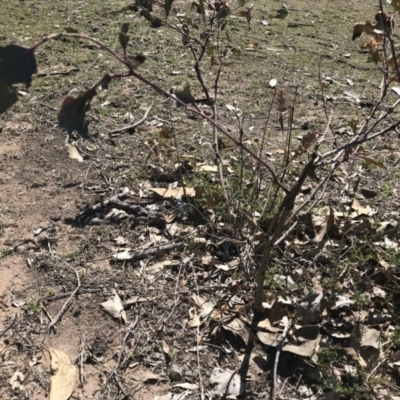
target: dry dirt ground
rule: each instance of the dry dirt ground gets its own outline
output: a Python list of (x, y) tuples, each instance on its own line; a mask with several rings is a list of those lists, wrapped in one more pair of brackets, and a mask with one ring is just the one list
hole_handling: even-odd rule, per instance
[[(0, 117), (0, 399), (49, 399), (51, 374), (49, 347), (64, 352), (76, 366), (76, 384), (71, 399), (176, 399), (223, 398), (211, 381), (216, 368), (239, 371), (248, 340), (258, 332), (250, 330), (255, 264), (244, 255), (252, 250), (241, 231), (242, 218), (228, 224), (219, 200), (210, 203), (163, 199), (149, 189), (178, 182), (184, 173), (187, 186), (212, 188), (216, 179), (196, 166), (213, 166), (212, 131), (208, 125), (182, 110), (173, 110), (163, 97), (132, 78), (114, 82), (94, 99), (89, 114), (90, 128), (98, 137), (94, 142), (76, 140), (84, 162), (69, 158), (65, 146), (65, 133), (57, 126), (57, 111), (64, 97), (74, 88), (87, 89), (106, 72), (118, 72), (123, 68), (94, 44), (66, 39), (46, 44), (37, 51), (39, 71), (30, 89), (20, 88), (20, 102)], [(379, 94), (380, 74), (374, 63), (366, 63), (367, 55), (351, 37), (353, 23), (374, 18), (378, 2), (345, 0), (311, 2), (303, 0), (288, 2), (289, 16), (283, 21), (274, 21), (268, 15), (282, 5), (279, 1), (255, 1), (250, 26), (243, 17), (231, 16), (222, 39), (229, 42), (232, 55), (221, 72), (217, 104), (220, 122), (238, 137), (235, 107), (245, 116), (246, 142), (257, 150), (274, 91), (268, 82), (277, 78), (291, 103), (296, 93), (293, 138), (311, 128), (322, 133), (327, 125), (320, 88), (322, 84), (333, 131), (340, 139), (351, 133), (349, 122), (367, 115)], [(320, 358), (283, 352), (278, 365), (278, 399), (400, 399), (400, 380), (396, 363), (400, 358), (398, 259), (396, 246), (390, 249), (375, 244), (386, 240), (364, 230), (331, 257), (332, 264), (315, 265), (307, 249), (293, 258), (280, 254), (266, 280), (266, 302), (277, 301), (266, 315), (271, 324), (289, 315), (297, 328), (306, 325), (296, 315), (296, 303), (306, 295), (324, 290), (327, 304), (314, 325), (319, 327)], [(181, 44), (181, 36), (169, 27), (154, 29), (134, 12), (111, 14), (130, 3), (122, 1), (2, 1), (0, 16), (0, 45), (15, 43), (29, 47), (43, 35), (71, 27), (94, 36), (119, 52), (118, 33), (123, 22), (130, 22), (131, 52), (147, 55), (139, 73), (166, 89), (181, 89), (188, 81), (197, 97), (203, 96), (193, 68), (193, 55)], [(323, 203), (341, 211), (340, 192), (353, 172), (359, 172), (359, 186), (376, 193), (367, 205), (376, 210), (373, 226), (385, 223), (387, 241), (397, 244), (399, 139), (395, 131), (390, 137), (380, 138), (366, 149), (368, 158), (376, 161), (342, 168), (336, 177), (335, 189)], [(257, 337), (242, 399), (270, 398), (275, 348)], [(349, 342), (355, 337), (355, 314), (368, 318), (371, 312), (388, 317), (366, 324), (369, 333), (381, 336), (369, 346), (379, 352), (362, 358)], [(275, 163), (288, 143), (280, 130), (278, 109), (273, 105), (263, 157)], [(228, 195), (235, 199), (240, 151), (223, 138), (224, 158), (228, 163)], [(100, 306), (117, 293), (124, 305), (127, 320), (113, 318)], [(201, 67), (205, 82), (210, 88), (218, 71), (207, 56)], [(134, 130), (111, 135), (111, 131), (141, 119), (149, 106), (153, 106), (145, 122)], [(243, 200), (243, 210), (250, 216), (265, 199), (260, 197)], [(121, 198), (129, 209), (105, 202), (126, 188), (130, 193)], [(112, 256), (129, 248), (128, 253), (145, 254), (129, 260), (117, 260)], [(337, 294), (349, 300), (345, 315), (338, 312)], [(172, 139), (160, 133), (163, 125), (175, 129)], [(49, 324), (66, 304), (65, 312), (50, 331)], [(170, 246), (167, 251), (144, 253), (161, 245)], [(295, 275), (296, 284), (291, 288), (284, 279)], [(176, 2), (184, 12), (190, 9), (186, 2)], [(97, 203), (101, 205), (95, 210), (79, 215)], [(388, 105), (398, 96), (390, 91)], [(271, 327), (270, 332), (282, 332), (281, 327)], [(196, 313), (202, 314), (200, 323), (196, 324)], [(11, 382), (21, 372), (13, 389)]]

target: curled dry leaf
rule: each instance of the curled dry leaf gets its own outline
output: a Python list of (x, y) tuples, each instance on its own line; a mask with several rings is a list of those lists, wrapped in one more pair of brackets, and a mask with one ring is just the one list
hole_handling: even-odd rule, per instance
[(79, 162), (83, 162), (84, 159), (83, 158), (79, 151), (76, 147), (69, 143), (66, 143), (66, 146), (69, 158), (72, 159), (76, 160)]
[(351, 300), (344, 296), (338, 295), (337, 298), (337, 300), (334, 306), (331, 307), (331, 310), (336, 310), (346, 306), (353, 305), (355, 302), (352, 300)]
[(230, 331), (241, 338), (245, 342), (243, 343), (247, 343), (249, 338), (250, 333), (249, 330), (244, 322), (238, 318), (236, 318), (231, 320), (223, 325), (223, 328)]
[(9, 381), (9, 383), (14, 391), (20, 391), (24, 390), (24, 386), (22, 384), (25, 378), (24, 374), (18, 371), (16, 371), (11, 377)]
[(132, 253), (130, 253), (130, 249), (125, 249), (124, 251), (113, 254), (112, 257), (116, 260), (121, 261), (130, 260), (132, 257)]
[(200, 387), (196, 384), (186, 383), (181, 383), (173, 385), (173, 387), (176, 387), (188, 390), (196, 390)]
[(201, 325), (200, 317), (195, 308), (193, 306), (189, 311), (190, 320), (189, 321), (189, 327), (192, 328), (197, 327)]
[(69, 399), (72, 394), (74, 389), (77, 376), (77, 370), (76, 366), (72, 364), (68, 356), (63, 352), (50, 347), (49, 348), (51, 359), (51, 366), (52, 374), (51, 381), (50, 400), (65, 400)]
[(121, 318), (125, 323), (126, 321), (126, 316), (122, 302), (115, 290), (113, 290), (113, 297), (105, 302), (101, 303), (102, 308), (109, 314), (113, 317), (118, 319)]

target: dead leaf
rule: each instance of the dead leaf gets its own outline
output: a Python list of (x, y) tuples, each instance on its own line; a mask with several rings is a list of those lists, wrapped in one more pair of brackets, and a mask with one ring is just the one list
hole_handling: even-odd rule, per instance
[(217, 386), (211, 391), (212, 396), (219, 396), (219, 398), (225, 397), (226, 398), (236, 398), (244, 392), (244, 385), (239, 376), (236, 372), (229, 370), (224, 370), (216, 367), (212, 372), (210, 379), (210, 383)]
[(163, 352), (167, 355), (169, 354), (170, 350), (170, 348), (166, 341), (163, 338), (162, 342), (162, 346)]
[(129, 260), (132, 258), (132, 253), (130, 253), (130, 249), (125, 249), (124, 251), (113, 254), (112, 257), (116, 260), (122, 261)]
[(124, 238), (121, 236), (119, 236), (113, 239), (116, 244), (122, 246), (127, 245), (128, 243), (128, 241)]
[(243, 343), (247, 343), (249, 338), (249, 330), (244, 322), (238, 318), (234, 318), (228, 322), (223, 324), (223, 329), (229, 330), (230, 331), (241, 338), (245, 342)]
[(22, 391), (24, 390), (24, 386), (22, 384), (25, 378), (24, 374), (18, 371), (16, 371), (11, 377), (9, 381), (9, 383), (11, 386), (13, 391)]
[(150, 188), (150, 190), (165, 198), (173, 197), (176, 198), (183, 198), (181, 197), (185, 195), (188, 197), (194, 197), (196, 193), (194, 188), (186, 188), (179, 187), (175, 188)]
[(215, 166), (205, 165), (200, 165), (196, 167), (194, 171), (197, 172), (211, 172), (216, 173), (218, 172), (218, 168), (215, 164)]
[(198, 385), (189, 383), (179, 383), (174, 385), (171, 387), (176, 387), (188, 390), (196, 390), (200, 387)]
[(258, 332), (257, 335), (260, 341), (264, 344), (269, 346), (274, 347), (278, 346), (281, 340), (282, 335), (280, 334), (282, 333), (274, 333)]
[(137, 381), (144, 382), (150, 381), (153, 380), (159, 381), (160, 380), (165, 380), (166, 378), (147, 370), (141, 369), (137, 369), (133, 375), (132, 373), (132, 378)]
[(293, 333), (293, 337), (301, 344), (289, 343), (285, 344), (282, 349), (284, 351), (291, 352), (291, 353), (306, 357), (311, 357), (318, 345), (321, 338), (319, 326), (315, 325), (308, 326), (304, 326), (300, 328)]
[(50, 400), (65, 400), (69, 399), (72, 394), (74, 389), (77, 376), (77, 370), (76, 366), (72, 364), (68, 356), (63, 352), (50, 347), (49, 348), (51, 359), (51, 368), (52, 372), (51, 381)]
[(380, 350), (381, 344), (380, 335), (380, 331), (377, 330), (363, 325), (361, 329), (361, 333), (362, 331), (360, 346), (362, 347), (367, 346), (375, 348), (375, 349)]
[(189, 313), (190, 319), (188, 324), (190, 328), (192, 328), (197, 327), (201, 325), (200, 317), (195, 308), (193, 306), (191, 309), (190, 307)]
[(113, 291), (113, 297), (105, 302), (101, 303), (102, 308), (113, 317), (117, 319), (121, 318), (125, 323), (126, 321), (126, 316), (121, 299), (120, 298), (116, 292), (114, 288)]
[(260, 328), (268, 330), (270, 332), (275, 333), (282, 332), (283, 330), (283, 328), (272, 326), (268, 318), (266, 318), (258, 323), (258, 328)]
[(338, 295), (337, 298), (337, 300), (334, 306), (331, 307), (331, 310), (337, 310), (337, 309), (351, 305), (353, 305), (355, 302), (352, 300), (351, 300), (344, 296)]
[(200, 308), (206, 301), (205, 299), (204, 299), (200, 296), (193, 293), (191, 297), (191, 299), (196, 306)]
[(70, 143), (66, 143), (66, 146), (69, 158), (77, 160), (79, 162), (83, 162), (84, 160), (82, 156), (79, 152), (77, 148), (71, 144)]
[(152, 296), (147, 297), (135, 296), (131, 296), (126, 302), (125, 300), (124, 307), (126, 307), (135, 304), (151, 301), (155, 300), (157, 298), (155, 297), (150, 297)]
[(207, 301), (202, 304), (200, 312), (200, 317), (203, 318), (207, 317), (213, 310), (215, 306), (215, 303), (212, 301)]
[(369, 206), (364, 207), (359, 201), (355, 199), (352, 204), (351, 207), (354, 211), (355, 212), (351, 214), (351, 218), (355, 218), (361, 215), (371, 216), (377, 213), (376, 212), (375, 210), (374, 210)]
[(159, 137), (162, 139), (172, 139), (173, 137), (173, 129), (169, 128), (165, 126), (163, 126), (160, 131), (159, 133)]

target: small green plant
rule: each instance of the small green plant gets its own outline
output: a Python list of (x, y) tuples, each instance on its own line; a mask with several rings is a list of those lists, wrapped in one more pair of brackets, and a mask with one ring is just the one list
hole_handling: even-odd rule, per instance
[(32, 313), (36, 313), (40, 312), (41, 308), (41, 305), (40, 301), (34, 298), (30, 298), (26, 303), (27, 310)]
[(59, 171), (58, 171), (55, 177), (56, 179), (56, 181), (59, 186), (63, 186), (66, 184), (68, 177), (68, 172), (65, 170), (61, 170)]

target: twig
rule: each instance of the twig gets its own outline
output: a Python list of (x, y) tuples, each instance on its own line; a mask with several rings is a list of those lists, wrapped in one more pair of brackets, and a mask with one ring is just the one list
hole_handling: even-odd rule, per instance
[(0, 332), (0, 337), (4, 334), (14, 325), (17, 320), (17, 316), (15, 316), (11, 323), (5, 328), (1, 331)]
[(131, 260), (141, 260), (151, 256), (154, 256), (162, 252), (178, 249), (184, 245), (184, 242), (176, 242), (178, 243), (173, 243), (159, 246), (142, 251), (130, 254), (130, 258), (124, 258), (123, 262), (124, 261)]
[[(67, 266), (73, 270), (76, 276), (77, 280), (77, 286), (65, 303), (61, 309), (51, 322), (48, 327), (48, 332), (50, 332), (52, 328), (53, 330), (55, 325), (59, 320), (62, 316), (66, 310), (70, 302), (73, 298), (80, 288), (81, 285), (79, 275), (75, 269), (70, 265), (64, 261), (63, 261)], [(56, 258), (61, 261), (62, 260), (57, 257)]]
[[(198, 80), (200, 84), (201, 85), (207, 101), (210, 101), (210, 98), (208, 90), (203, 81), (200, 69), (199, 61), (195, 52), (191, 43), (189, 47), (196, 61), (194, 67), (196, 74)], [(202, 55), (204, 53), (204, 49), (203, 48), (203, 52)]]
[(93, 213), (107, 205), (111, 202), (115, 200), (118, 200), (124, 197), (129, 193), (129, 189), (128, 188), (124, 188), (122, 192), (111, 198), (102, 202), (96, 204), (82, 211), (78, 214), (77, 218), (81, 218), (85, 215)]
[(78, 363), (79, 369), (79, 377), (81, 386), (83, 387), (86, 382), (86, 377), (83, 369), (83, 365), (85, 353), (85, 336), (83, 335), (80, 341), (80, 346), (79, 353), (77, 357), (76, 362)]
[(277, 378), (277, 372), (280, 354), (281, 353), (284, 341), (285, 340), (291, 325), (291, 320), (288, 320), (288, 322), (283, 332), (282, 331), (282, 336), (280, 341), (277, 347), (276, 352), (274, 367), (273, 374), (273, 380), (272, 385), (273, 383), (272, 389), (271, 400), (276, 400), (276, 396)]
[(130, 325), (123, 339), (121, 344), (121, 348), (119, 352), (117, 361), (114, 370), (109, 378), (109, 381), (112, 377), (114, 379), (116, 384), (120, 390), (124, 395), (126, 399), (130, 399), (131, 397), (126, 390), (119, 378), (118, 369), (119, 369), (122, 357), (126, 344), (127, 341), (129, 337), (135, 328), (137, 324), (138, 320), (138, 316), (136, 316), (136, 319)]
[(116, 129), (110, 132), (110, 134), (114, 134), (119, 133), (137, 128), (139, 126), (144, 123), (147, 118), (149, 113), (153, 106), (153, 104), (151, 104), (147, 109), (142, 119), (138, 121), (133, 124), (125, 126), (121, 128)]
[(145, 209), (138, 205), (127, 204), (116, 198), (113, 198), (108, 201), (108, 204), (112, 205), (119, 209), (132, 213), (136, 215), (143, 215), (147, 216), (149, 215), (149, 211)]
[(121, 362), (122, 356), (123, 353), (126, 345), (126, 343), (136, 326), (138, 321), (138, 316), (136, 316), (136, 319), (130, 325), (122, 341), (121, 348), (119, 352), (117, 362), (114, 370), (114, 374), (118, 374), (118, 370)]

